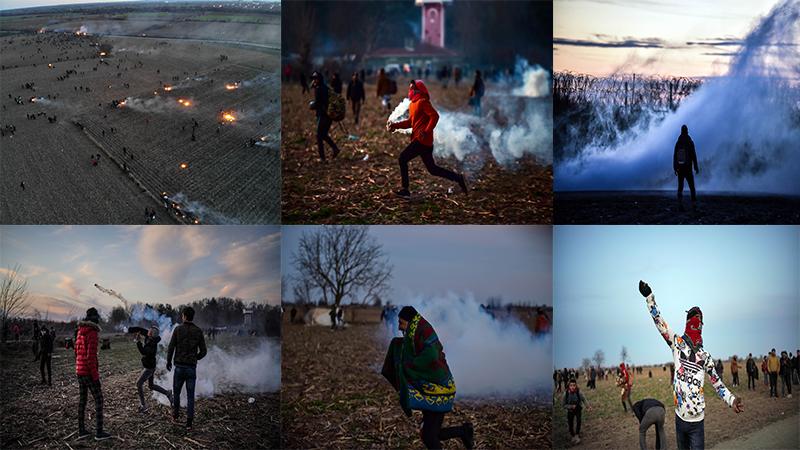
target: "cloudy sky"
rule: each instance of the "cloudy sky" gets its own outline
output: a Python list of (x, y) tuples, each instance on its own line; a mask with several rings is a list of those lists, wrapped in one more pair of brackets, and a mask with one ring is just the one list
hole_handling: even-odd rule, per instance
[(652, 288), (663, 317), (675, 333), (684, 333), (686, 312), (693, 306), (699, 306), (704, 313), (703, 344), (713, 357), (726, 359), (733, 355), (763, 355), (772, 348), (794, 350), (800, 347), (800, 279), (800, 227), (780, 226), (558, 226), (555, 231), (554, 280), (554, 359), (557, 367), (575, 367), (599, 349), (604, 351), (607, 365), (619, 365), (622, 345), (627, 346), (632, 364), (651, 364), (671, 361), (670, 350), (656, 329), (638, 289), (639, 279), (647, 281)]
[(98, 291), (93, 284), (117, 291), (131, 302), (169, 303), (177, 305), (212, 296), (225, 296), (278, 305), (280, 297), (280, 227), (227, 226), (1, 226), (0, 231), (0, 272), (19, 265), (21, 275), (28, 280), (32, 308), (61, 320), (80, 315), (93, 305), (106, 314), (121, 301)]
[[(382, 246), (394, 268), (391, 283), (391, 300), (396, 304), (417, 296), (433, 297), (454, 293), (460, 295), (474, 295), (480, 302), (492, 296), (500, 296), (507, 301), (552, 305), (552, 228), (548, 226), (435, 226), (372, 226), (370, 232)], [(282, 232), (282, 269), (290, 278), (295, 272), (292, 266), (292, 256), (304, 231), (313, 231), (317, 226), (284, 226)]]
[(618, 72), (683, 76), (711, 76), (725, 73), (731, 54), (739, 48), (738, 44), (756, 24), (759, 18), (767, 14), (780, 0), (709, 0), (705, 1), (685, 0), (554, 0), (554, 65), (557, 72), (566, 70), (602, 76)]

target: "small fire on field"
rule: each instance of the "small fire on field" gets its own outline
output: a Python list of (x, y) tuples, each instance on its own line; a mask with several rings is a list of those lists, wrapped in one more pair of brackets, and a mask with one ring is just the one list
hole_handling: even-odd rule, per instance
[(188, 164), (186, 163), (180, 163), (179, 167), (182, 169), (186, 169), (188, 168)]
[(190, 101), (185, 99), (179, 98), (177, 102), (186, 107), (188, 107), (192, 105), (192, 104)]
[(225, 88), (228, 90), (234, 90), (239, 88), (240, 86), (241, 85), (237, 82), (235, 83), (229, 83), (225, 85)]
[(100, 52), (99, 55), (100, 56), (102, 57), (107, 55), (107, 53), (105, 52)]
[(163, 88), (164, 91), (168, 92), (173, 90), (173, 87), (170, 85), (165, 85)]
[(48, 68), (52, 69), (54, 67), (52, 63), (49, 63), (48, 66)]
[(226, 111), (224, 112), (223, 112), (221, 117), (222, 117), (223, 122), (230, 123), (234, 123), (237, 119), (233, 112), (234, 111)]

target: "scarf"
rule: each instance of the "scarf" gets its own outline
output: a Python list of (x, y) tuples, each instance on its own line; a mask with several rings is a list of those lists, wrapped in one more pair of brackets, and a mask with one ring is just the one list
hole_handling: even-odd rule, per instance
[(689, 337), (694, 347), (700, 347), (702, 344), (702, 328), (703, 324), (702, 319), (702, 315), (698, 314), (691, 317), (686, 321), (685, 335)]

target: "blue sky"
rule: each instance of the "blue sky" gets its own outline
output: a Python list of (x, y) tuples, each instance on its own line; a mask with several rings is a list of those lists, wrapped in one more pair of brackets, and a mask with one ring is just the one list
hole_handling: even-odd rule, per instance
[(280, 227), (227, 226), (1, 226), (0, 231), (0, 271), (5, 272), (19, 264), (19, 275), (28, 280), (32, 308), (51, 318), (62, 319), (80, 315), (91, 306), (97, 307), (105, 314), (122, 302), (95, 289), (95, 283), (120, 293), (131, 302), (169, 303), (177, 305), (212, 296), (226, 296), (263, 303), (278, 304), (280, 297)]
[(555, 230), (554, 281), (554, 361), (557, 367), (578, 366), (584, 357), (591, 357), (598, 348), (604, 351), (607, 364), (619, 364), (621, 347), (626, 344), (633, 364), (649, 364), (669, 361), (671, 357), (667, 346), (657, 331), (647, 311), (644, 299), (637, 291), (640, 278), (650, 283), (665, 320), (676, 333), (683, 333), (686, 310), (697, 304), (704, 312), (703, 344), (713, 357), (727, 358), (732, 355), (763, 354), (772, 348), (796, 350), (800, 344), (798, 333), (800, 326), (800, 227), (761, 226), (561, 226)]
[[(391, 299), (394, 304), (415, 296), (441, 296), (449, 293), (474, 295), (480, 302), (491, 296), (502, 296), (504, 300), (529, 302), (536, 304), (551, 304), (552, 227), (547, 226), (372, 226), (369, 231), (382, 245), (394, 269), (391, 284)], [(303, 231), (314, 230), (316, 226), (284, 226), (282, 230), (282, 271), (290, 276), (295, 273), (291, 263), (293, 254)]]

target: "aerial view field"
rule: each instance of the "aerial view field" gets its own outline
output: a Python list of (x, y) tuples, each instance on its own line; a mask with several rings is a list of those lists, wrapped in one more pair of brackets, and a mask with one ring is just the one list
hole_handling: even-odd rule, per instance
[(270, 3), (136, 3), (108, 5), (66, 6), (4, 11), (0, 16), (2, 63), (0, 70), (0, 120), (3, 174), (1, 185), (0, 219), (4, 223), (121, 223), (125, 224), (274, 223), (280, 220), (279, 93), (280, 4)]

